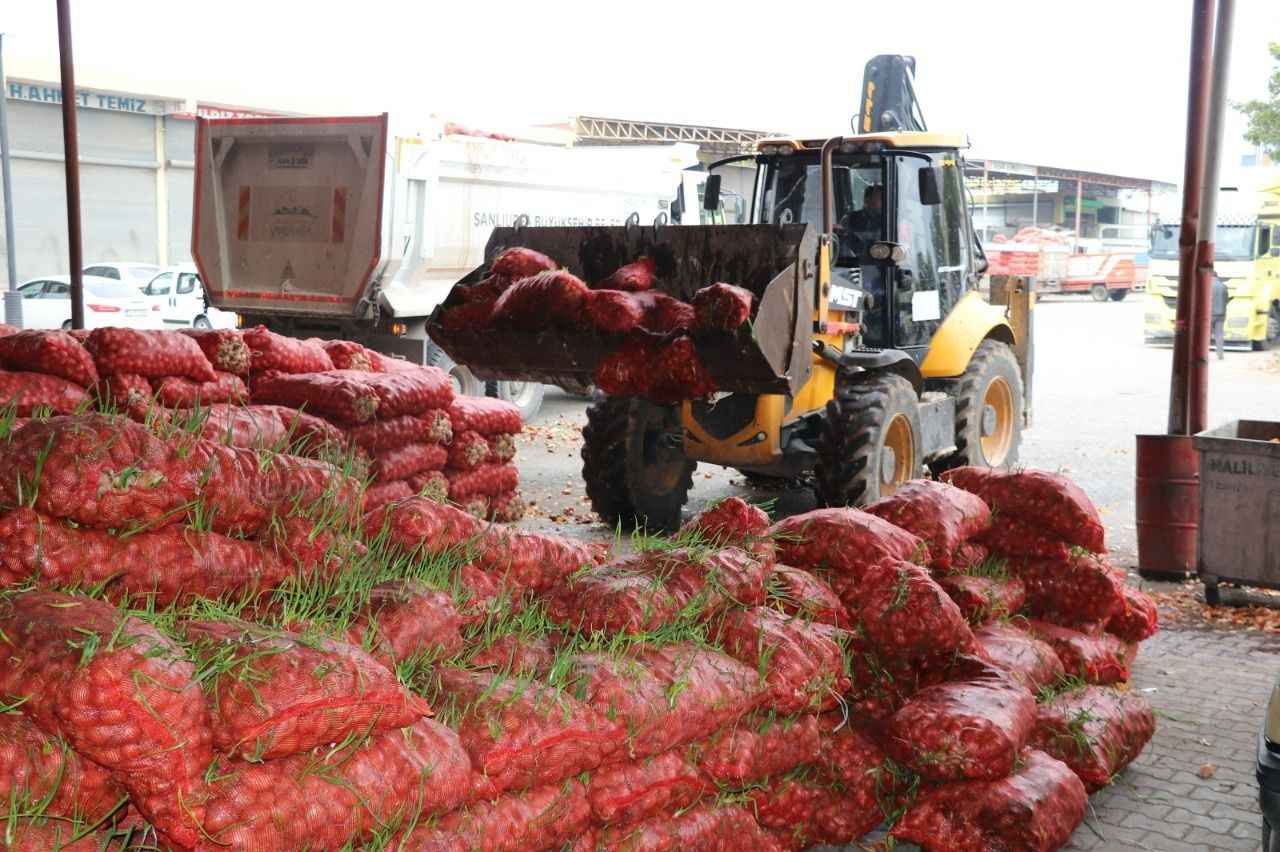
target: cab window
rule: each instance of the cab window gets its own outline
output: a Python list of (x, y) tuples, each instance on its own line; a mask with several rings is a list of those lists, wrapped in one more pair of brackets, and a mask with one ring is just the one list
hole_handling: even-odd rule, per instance
[(1268, 255), (1273, 245), (1272, 239), (1273, 231), (1280, 230), (1280, 226), (1274, 228), (1264, 225), (1259, 228), (1258, 237), (1258, 247), (1256, 256), (1260, 258)]
[(146, 291), (146, 295), (157, 296), (169, 295), (173, 282), (174, 273), (162, 273), (154, 278), (147, 286)]
[(195, 274), (189, 273), (183, 273), (178, 276), (176, 288), (176, 294), (190, 294), (195, 290), (198, 282), (198, 278)]
[(40, 297), (45, 287), (47, 282), (43, 281), (36, 281), (23, 285), (19, 289), (23, 299), (36, 299)]

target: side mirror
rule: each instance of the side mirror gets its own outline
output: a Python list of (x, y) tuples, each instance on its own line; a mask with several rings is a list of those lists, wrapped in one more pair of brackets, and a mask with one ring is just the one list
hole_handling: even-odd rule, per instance
[(922, 204), (929, 206), (934, 206), (942, 203), (941, 188), (942, 181), (940, 168), (932, 166), (922, 166), (918, 172), (918, 193)]
[(710, 174), (707, 179), (704, 187), (703, 204), (703, 209), (709, 211), (715, 211), (719, 209), (720, 205), (720, 197), (722, 176), (718, 174)]

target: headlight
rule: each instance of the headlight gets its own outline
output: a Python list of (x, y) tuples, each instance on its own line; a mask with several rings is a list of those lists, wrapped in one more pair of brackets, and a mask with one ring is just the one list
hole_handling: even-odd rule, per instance
[(762, 155), (771, 156), (778, 154), (780, 151), (781, 146), (772, 144), (761, 145), (759, 150)]
[(788, 145), (780, 145), (778, 147), (777, 154), (784, 156), (793, 154), (795, 150), (792, 146)]
[(888, 260), (891, 254), (891, 247), (886, 243), (874, 243), (869, 250), (869, 254), (872, 259), (880, 261)]

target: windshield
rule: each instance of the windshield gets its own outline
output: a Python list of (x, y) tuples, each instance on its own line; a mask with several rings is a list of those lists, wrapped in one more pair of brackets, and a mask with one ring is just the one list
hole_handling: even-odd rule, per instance
[(103, 282), (86, 283), (85, 287), (93, 295), (104, 298), (131, 298), (137, 295), (135, 286), (120, 282)]
[[(848, 260), (864, 254), (871, 242), (883, 239), (884, 225), (885, 187), (883, 161), (877, 156), (837, 156), (834, 162), (833, 182), (835, 215), (834, 225), (840, 247), (840, 258)], [(759, 222), (765, 224), (811, 223), (818, 231), (822, 226), (821, 167), (816, 157), (792, 155), (764, 159), (766, 171)]]
[[(1219, 225), (1215, 229), (1215, 260), (1249, 260), (1253, 258), (1254, 226)], [(1155, 258), (1168, 259), (1178, 259), (1179, 225), (1158, 225), (1152, 229), (1151, 256)]]

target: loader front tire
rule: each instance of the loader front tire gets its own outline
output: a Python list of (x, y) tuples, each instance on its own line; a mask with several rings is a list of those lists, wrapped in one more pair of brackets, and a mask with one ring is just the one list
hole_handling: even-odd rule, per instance
[(696, 465), (683, 454), (679, 408), (655, 405), (639, 399), (624, 397), (604, 397), (588, 407), (582, 452), (584, 486), (594, 510), (606, 524), (653, 531), (674, 529), (680, 525), (682, 509), (692, 484), (692, 475)]
[(1009, 467), (1017, 461), (1022, 434), (1023, 412), (1023, 387), (1020, 369), (1012, 349), (1008, 344), (988, 338), (979, 345), (955, 388), (956, 411), (955, 434), (956, 452), (933, 464), (935, 474), (956, 467), (971, 465), (991, 467)]
[(834, 398), (828, 403), (817, 441), (817, 463), (815, 469), (815, 490), (819, 502), (828, 507), (865, 505), (890, 494), (905, 481), (920, 477), (922, 470), (923, 453), (917, 396), (910, 382), (900, 376), (889, 374), (872, 374), (841, 369), (837, 376)]

